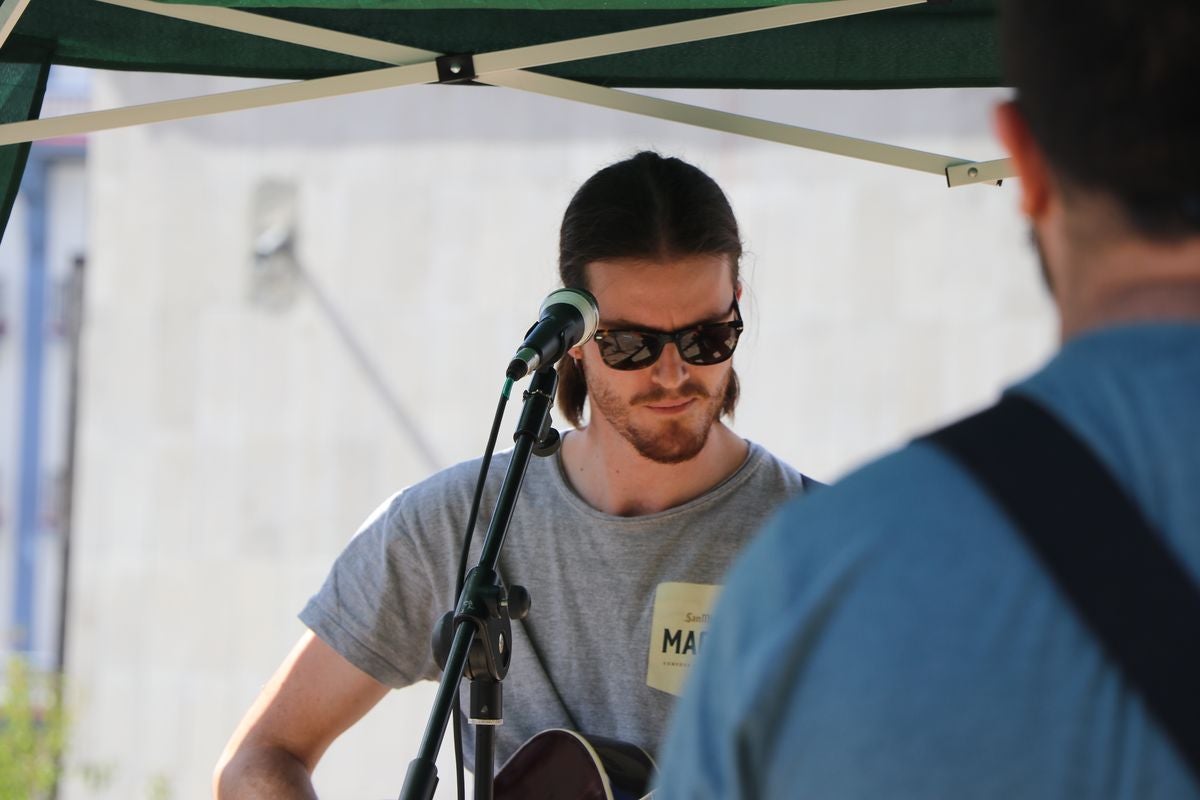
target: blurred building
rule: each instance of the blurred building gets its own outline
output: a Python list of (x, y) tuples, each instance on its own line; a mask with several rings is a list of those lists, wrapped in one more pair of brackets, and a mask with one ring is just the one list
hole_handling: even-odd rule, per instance
[[(238, 719), (302, 630), (295, 615), (363, 518), (390, 494), (438, 467), (481, 454), (508, 358), (556, 280), (557, 227), (570, 194), (596, 169), (646, 147), (681, 156), (706, 169), (728, 191), (746, 241), (746, 334), (735, 360), (744, 390), (734, 428), (825, 481), (945, 419), (989, 402), (1001, 386), (1035, 367), (1053, 345), (1054, 326), (1010, 187), (947, 188), (934, 177), (492, 88), (419, 87), (92, 135), (87, 143), (87, 205), (77, 229), (88, 231), (70, 560), (67, 661), (75, 729), (62, 798), (207, 798), (210, 769)], [(800, 125), (979, 159), (998, 156), (987, 122), (996, 91), (671, 93), (667, 96)], [(318, 789), (330, 798), (396, 796), (424, 725), (430, 686), (395, 693), (330, 750), (317, 773)], [(127, 105), (245, 85), (222, 79), (110, 73), (92, 76), (95, 106)], [(0, 344), (0, 384), (6, 411), (26, 372), (9, 373), (14, 311)], [(5, 276), (16, 261), (27, 218), (15, 215), (5, 242)], [(67, 406), (48, 388), (41, 398), (43, 429)], [(42, 450), (46, 487), (55, 482), (58, 444)], [(439, 797), (453, 796), (446, 743)], [(83, 250), (82, 233), (55, 268), (66, 270)], [(11, 591), (0, 619), (15, 619)], [(6, 487), (18, 471), (0, 463)]]
[[(57, 669), (61, 662), (63, 608), (70, 522), (73, 416), (78, 324), (87, 248), (85, 141), (81, 138), (52, 140), (32, 145), (23, 180), (0, 250), (0, 588), (0, 658), (19, 652), (41, 669)], [(55, 68), (51, 73), (42, 114), (48, 116), (87, 110), (89, 81), (85, 71)]]

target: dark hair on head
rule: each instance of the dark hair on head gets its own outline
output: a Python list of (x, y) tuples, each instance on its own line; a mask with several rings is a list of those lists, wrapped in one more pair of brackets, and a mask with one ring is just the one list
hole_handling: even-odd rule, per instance
[[(715, 181), (700, 169), (679, 159), (645, 151), (598, 171), (581, 186), (568, 205), (560, 228), (559, 253), (559, 274), (565, 288), (588, 288), (586, 267), (595, 261), (637, 258), (663, 261), (695, 255), (725, 255), (731, 264), (733, 286), (737, 287), (742, 247), (737, 222), (727, 198)], [(566, 358), (559, 365), (558, 406), (568, 421), (580, 427), (587, 393), (585, 379), (574, 359)], [(721, 413), (733, 414), (739, 394), (736, 372), (730, 378)]]
[(566, 209), (560, 230), (559, 251), (559, 274), (565, 286), (586, 288), (586, 266), (594, 261), (633, 258), (664, 260), (684, 256), (717, 254), (729, 256), (736, 283), (742, 248), (737, 222), (727, 198), (715, 181), (700, 169), (680, 159), (645, 151), (598, 171), (579, 188)]
[(1007, 77), (1017, 91), (1017, 101), (1033, 135), (1059, 178), (1070, 188), (1101, 191), (1115, 198), (1138, 233), (1153, 238), (1174, 238), (1200, 233), (1200, 102), (1200, 3), (1195, 0), (1004, 0), (1002, 7), (1003, 50)]

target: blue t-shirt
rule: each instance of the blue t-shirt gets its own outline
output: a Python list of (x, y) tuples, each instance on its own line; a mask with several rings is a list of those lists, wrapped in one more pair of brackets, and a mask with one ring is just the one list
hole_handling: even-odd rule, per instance
[[(1200, 796), (1198, 787), (1160, 728), (997, 507), (956, 464), (928, 443), (915, 443), (782, 510), (740, 558), (729, 579), (662, 753), (662, 781), (656, 800), (680, 798), (1183, 798)], [(1038, 400), (1092, 447), (1200, 585), (1200, 324), (1114, 327), (1077, 338), (1017, 390)]]

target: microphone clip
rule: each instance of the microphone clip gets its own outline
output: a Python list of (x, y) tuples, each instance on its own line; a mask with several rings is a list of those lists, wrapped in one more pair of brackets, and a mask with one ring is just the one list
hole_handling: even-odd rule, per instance
[[(543, 457), (553, 455), (558, 449), (561, 443), (561, 437), (558, 431), (553, 428), (549, 409), (553, 404), (557, 387), (558, 375), (552, 364), (537, 369), (528, 387), (523, 394), (524, 410), (518, 422), (514, 435), (514, 442), (523, 436), (533, 439), (533, 454)], [(539, 402), (530, 402), (531, 398), (536, 398)]]

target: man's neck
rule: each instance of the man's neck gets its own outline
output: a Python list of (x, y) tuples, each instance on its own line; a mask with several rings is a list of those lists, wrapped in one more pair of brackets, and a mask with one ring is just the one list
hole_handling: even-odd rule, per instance
[(1165, 244), (1133, 239), (1087, 253), (1079, 253), (1057, 299), (1061, 312), (1063, 341), (1087, 331), (1112, 325), (1141, 322), (1200, 321), (1200, 236), (1179, 243)]
[(602, 424), (593, 424), (564, 436), (562, 457), (567, 477), (572, 487), (590, 505), (603, 512), (620, 516), (638, 516), (666, 510), (702, 495), (735, 472), (746, 459), (750, 445), (719, 421), (713, 425), (703, 449), (691, 460), (674, 464), (663, 464), (647, 459), (614, 430)]

